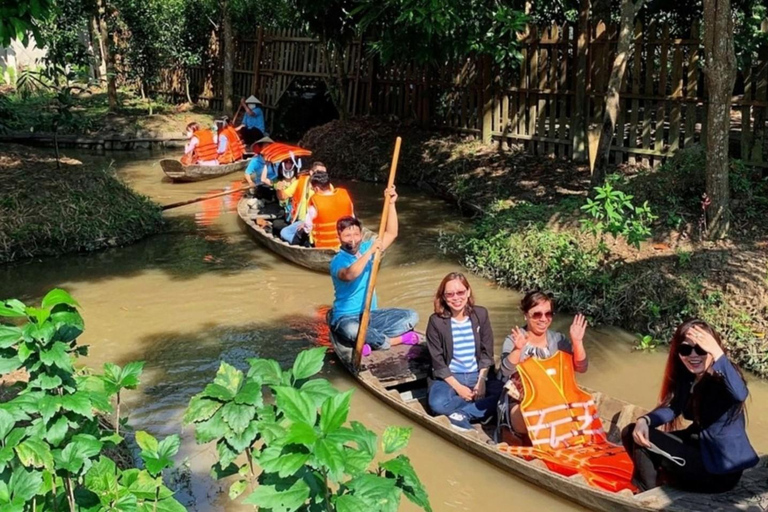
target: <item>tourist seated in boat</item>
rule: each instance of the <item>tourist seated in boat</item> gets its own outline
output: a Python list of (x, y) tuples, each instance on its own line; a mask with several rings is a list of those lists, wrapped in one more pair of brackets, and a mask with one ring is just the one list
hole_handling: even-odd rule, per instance
[(348, 192), (342, 188), (334, 188), (327, 173), (323, 171), (316, 171), (311, 177), (309, 182), (313, 193), (309, 200), (306, 214), (302, 220), (293, 223), (282, 230), (280, 235), (282, 239), (294, 245), (311, 246), (322, 248), (338, 250), (340, 246), (338, 234), (336, 229), (338, 220), (343, 217), (354, 216), (354, 207)]
[(265, 136), (265, 124), (264, 115), (261, 108), (262, 103), (253, 95), (246, 100), (241, 98), (241, 105), (244, 110), (244, 113), (241, 124), (237, 127), (237, 129), (246, 147), (249, 147), (257, 141)]
[(428, 347), (430, 352), (433, 380), (429, 389), (428, 401), (433, 414), (447, 416), (452, 424), (460, 428), (469, 429), (472, 421), (481, 421), (493, 418), (503, 386), (502, 382), (493, 375), (488, 377), (495, 364), (493, 333), (487, 310), (475, 304), (470, 284), (462, 273), (448, 273), (441, 282), (434, 299), (434, 312), (430, 317), (426, 333)]
[(195, 165), (214, 166), (219, 165), (217, 147), (214, 134), (211, 130), (202, 128), (197, 122), (190, 122), (186, 128), (186, 135), (189, 140), (185, 147), (185, 153), (180, 162), (185, 165)]
[(525, 295), (521, 302), (521, 308), (526, 323), (522, 328), (516, 326), (506, 338), (503, 344), (500, 368), (500, 377), (504, 381), (507, 392), (500, 396), (498, 416), (500, 433), (504, 436), (508, 434), (515, 436), (524, 437), (527, 431), (520, 408), (522, 390), (517, 372), (517, 365), (531, 357), (545, 359), (554, 355), (558, 351), (563, 351), (573, 356), (575, 371), (581, 373), (586, 372), (588, 367), (588, 359), (583, 343), (587, 322), (583, 315), (577, 313), (569, 329), (570, 338), (559, 332), (550, 329), (554, 313), (555, 301), (551, 295), (538, 291), (531, 291)]
[(245, 148), (239, 136), (232, 125), (228, 117), (224, 116), (221, 120), (217, 121), (218, 136), (217, 143), (218, 160), (220, 164), (229, 164), (241, 160), (245, 152)]
[[(725, 492), (735, 487), (745, 469), (755, 466), (759, 459), (751, 445), (745, 429), (748, 389), (742, 373), (729, 359), (723, 347), (720, 335), (702, 320), (692, 319), (681, 324), (672, 337), (658, 407), (625, 428), (622, 433), (622, 441), (634, 464), (633, 483), (642, 491), (664, 484), (695, 492), (712, 493)], [(681, 430), (681, 419), (691, 421), (687, 428)]]
[(263, 199), (267, 201), (272, 201), (277, 199), (273, 184), (279, 177), (278, 170), (278, 165), (270, 162), (266, 162), (263, 155), (259, 154), (251, 158), (245, 170), (245, 178), (251, 188), (250, 194), (258, 199)]
[[(342, 248), (330, 262), (331, 277), (334, 289), (334, 299), (330, 327), (336, 333), (343, 343), (354, 344), (358, 334), (372, 268), (373, 259), (377, 250), (383, 251), (392, 245), (398, 234), (398, 222), (395, 204), (398, 197), (394, 186), (384, 192), (390, 199), (390, 206), (383, 238), (363, 241), (362, 225), (358, 219), (351, 216), (343, 217), (337, 221), (337, 232)], [(376, 294), (374, 290), (371, 305), (371, 310), (369, 323), (362, 352), (363, 357), (370, 355), (372, 350), (385, 350), (400, 344), (413, 345), (418, 344), (419, 336), (413, 330), (418, 322), (418, 315), (415, 310), (396, 308), (378, 309)]]
[(286, 191), (297, 181), (296, 174), (301, 168), (301, 159), (297, 160), (293, 158), (283, 161), (277, 166), (278, 170), (278, 177), (274, 184), (274, 188), (278, 202), (276, 212), (277, 217), (271, 222), (271, 232), (273, 236), (279, 237), (282, 230), (289, 226), (289, 221), (291, 197)]
[(289, 202), (286, 219), (289, 223), (293, 223), (306, 217), (309, 199), (314, 193), (310, 183), (311, 176), (320, 171), (327, 173), (327, 167), (321, 162), (315, 161), (307, 171), (298, 170), (296, 179), (285, 189), (284, 194), (289, 198)]

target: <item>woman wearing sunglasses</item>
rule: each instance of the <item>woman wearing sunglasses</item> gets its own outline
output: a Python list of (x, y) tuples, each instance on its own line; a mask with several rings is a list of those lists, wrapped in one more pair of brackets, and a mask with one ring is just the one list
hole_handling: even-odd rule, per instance
[(523, 328), (516, 326), (503, 342), (500, 371), (502, 379), (513, 385), (507, 387), (510, 392), (503, 395), (499, 405), (499, 429), (506, 426), (518, 439), (509, 440), (518, 443), (527, 431), (520, 408), (519, 386), (515, 385), (518, 378), (517, 365), (531, 357), (542, 359), (550, 358), (558, 351), (564, 351), (573, 356), (575, 372), (586, 372), (588, 365), (587, 355), (583, 344), (583, 340), (587, 325), (585, 317), (578, 313), (570, 326), (570, 339), (563, 334), (549, 329), (554, 315), (554, 300), (551, 295), (538, 291), (531, 291), (525, 295), (521, 302), (521, 308), (526, 322)]
[(447, 416), (453, 425), (460, 429), (470, 429), (472, 421), (481, 421), (492, 417), (502, 387), (501, 382), (494, 378), (488, 378), (488, 373), (494, 365), (493, 334), (487, 310), (474, 304), (471, 287), (462, 273), (448, 273), (441, 282), (434, 298), (434, 311), (429, 320), (426, 335), (431, 358), (433, 378), (429, 390), (428, 402), (434, 414)]
[[(680, 324), (672, 338), (658, 407), (623, 430), (622, 440), (635, 465), (633, 482), (642, 492), (663, 483), (694, 492), (714, 493), (728, 491), (737, 484), (744, 469), (757, 465), (758, 457), (748, 439), (745, 428), (745, 401), (748, 395), (746, 383), (739, 369), (731, 363), (724, 351), (720, 337), (705, 321), (694, 319)], [(687, 428), (679, 430), (682, 418), (691, 422)], [(663, 425), (665, 432), (656, 429)]]

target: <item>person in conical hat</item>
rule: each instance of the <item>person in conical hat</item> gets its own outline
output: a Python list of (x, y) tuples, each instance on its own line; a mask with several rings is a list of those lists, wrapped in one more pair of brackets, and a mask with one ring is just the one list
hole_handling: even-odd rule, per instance
[(237, 128), (243, 141), (246, 146), (250, 146), (255, 142), (265, 136), (265, 124), (264, 115), (261, 108), (262, 103), (259, 99), (252, 95), (247, 100), (241, 98), (241, 105), (244, 110), (244, 115), (241, 123)]

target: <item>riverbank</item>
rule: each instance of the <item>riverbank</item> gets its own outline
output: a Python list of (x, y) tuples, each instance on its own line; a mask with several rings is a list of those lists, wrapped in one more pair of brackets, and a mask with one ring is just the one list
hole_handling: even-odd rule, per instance
[(57, 169), (54, 156), (48, 151), (21, 146), (2, 144), (0, 151), (0, 264), (32, 257), (61, 255), (65, 253), (91, 251), (109, 247), (124, 246), (161, 230), (164, 225), (159, 205), (140, 195), (115, 177), (113, 169), (65, 157), (61, 158), (61, 169)]
[[(59, 133), (65, 143), (77, 144), (76, 140), (82, 140), (81, 145), (88, 146), (84, 141), (125, 140), (140, 141), (184, 139), (183, 133), (187, 124), (194, 121), (206, 126), (212, 126), (215, 117), (213, 113), (189, 104), (173, 105), (155, 100), (149, 101), (126, 90), (119, 90), (119, 107), (116, 112), (109, 113), (107, 94), (104, 90), (92, 87), (74, 96), (71, 116), (61, 120), (59, 124)], [(37, 91), (28, 95), (22, 95), (7, 86), (0, 90), (0, 131), (15, 139), (26, 137), (25, 143), (53, 144), (47, 140), (53, 135), (53, 122), (56, 116), (56, 96), (50, 91)], [(118, 143), (103, 149), (123, 149)], [(152, 108), (152, 115), (148, 115), (150, 104)], [(130, 149), (137, 146), (135, 142)]]
[(768, 206), (768, 186), (759, 176), (735, 162), (732, 171), (734, 218), (732, 240), (714, 243), (700, 240), (704, 152), (697, 148), (685, 152), (653, 172), (625, 166), (615, 170), (614, 187), (632, 195), (635, 206), (647, 202), (658, 217), (651, 225), (651, 238), (635, 247), (622, 238), (595, 237), (581, 229), (589, 183), (589, 169), (569, 162), (533, 156), (513, 148), (503, 149), (474, 141), (374, 119), (359, 119), (345, 123), (333, 122), (309, 131), (300, 143), (313, 150), (313, 157), (327, 163), (333, 177), (379, 181), (386, 179), (395, 135), (404, 137), (397, 182), (423, 185), (479, 213), (460, 235), (442, 237), (443, 249), (456, 255), (466, 267), (505, 286), (521, 289), (543, 288), (556, 294), (561, 310), (585, 312), (596, 322), (617, 325), (638, 334), (638, 347), (650, 349), (666, 342), (683, 317), (698, 316), (713, 324), (726, 338), (733, 355), (743, 367), (768, 377), (768, 228), (761, 219)]

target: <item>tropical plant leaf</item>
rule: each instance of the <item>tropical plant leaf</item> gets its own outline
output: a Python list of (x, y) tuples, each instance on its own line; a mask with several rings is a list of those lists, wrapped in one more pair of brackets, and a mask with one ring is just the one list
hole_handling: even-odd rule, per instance
[(340, 481), (343, 475), (344, 465), (344, 457), (341, 448), (337, 445), (325, 439), (319, 439), (316, 443), (314, 449), (314, 456), (318, 463), (323, 465), (328, 469), (329, 475), (334, 481)]
[(222, 416), (221, 410), (218, 410), (210, 419), (195, 424), (195, 439), (198, 444), (204, 444), (223, 437), (227, 433), (228, 427)]
[(62, 416), (53, 421), (52, 424), (46, 429), (45, 438), (52, 446), (58, 446), (64, 439), (69, 429), (69, 422), (67, 418)]
[(242, 453), (247, 448), (251, 446), (257, 438), (259, 433), (257, 421), (252, 421), (240, 435), (233, 432), (227, 435), (225, 438), (232, 448), (239, 453)]
[(398, 507), (400, 498), (400, 492), (396, 485), (395, 480), (368, 473), (364, 473), (347, 482), (346, 486), (351, 490), (353, 495), (364, 500), (368, 503), (372, 510), (381, 511), (396, 511)]
[(63, 370), (70, 372), (73, 370), (72, 359), (69, 353), (67, 344), (57, 341), (50, 346), (47, 350), (40, 350), (40, 359), (46, 366), (50, 366), (54, 365)]
[(14, 500), (21, 500), (22, 503), (29, 502), (39, 491), (43, 484), (42, 477), (40, 472), (32, 472), (28, 471), (22, 467), (17, 467), (12, 473), (9, 480), (8, 487), (12, 492)]
[(302, 422), (312, 425), (314, 425), (317, 418), (317, 410), (312, 400), (308, 397), (304, 395), (298, 390), (294, 388), (285, 386), (278, 386), (274, 388), (276, 395), (276, 403), (278, 407), (289, 420), (293, 421)]
[(339, 394), (339, 391), (335, 389), (329, 381), (325, 379), (318, 378), (307, 381), (299, 388), (306, 395), (312, 398), (316, 407), (320, 407), (323, 402), (328, 398)]
[(352, 390), (327, 398), (321, 407), (320, 416), (320, 427), (323, 433), (327, 434), (336, 430), (346, 422), (350, 409)]
[(137, 443), (142, 450), (150, 454), (154, 455), (158, 455), (159, 442), (155, 437), (148, 433), (144, 431), (137, 431), (135, 437)]
[(256, 407), (249, 405), (238, 405), (233, 402), (231, 402), (224, 405), (222, 409), (222, 416), (224, 420), (229, 426), (235, 434), (242, 434), (254, 418), (256, 411)]
[(302, 451), (290, 449), (284, 449), (275, 446), (271, 446), (264, 449), (258, 456), (258, 463), (265, 473), (277, 473), (280, 478), (286, 478), (296, 474), (310, 458), (310, 454), (306, 450)]
[(382, 436), (382, 449), (387, 454), (393, 453), (407, 446), (412, 430), (410, 427), (389, 426), (385, 430)]
[(7, 348), (12, 346), (18, 343), (22, 338), (22, 332), (21, 328), (14, 326), (0, 325), (0, 348)]
[(16, 422), (12, 414), (4, 410), (0, 410), (0, 441), (4, 440), (14, 427)]
[(373, 459), (366, 450), (356, 449), (344, 445), (343, 450), (344, 464), (345, 472), (351, 476), (357, 476), (366, 471)]
[(262, 389), (262, 383), (255, 381), (247, 381), (240, 389), (234, 397), (234, 403), (241, 405), (250, 405), (259, 407), (263, 404)]
[(282, 381), (282, 371), (278, 363), (273, 360), (252, 358), (247, 360), (250, 366), (247, 376), (248, 379), (256, 378), (267, 385), (279, 385)]
[(335, 501), (335, 508), (336, 512), (370, 512), (370, 507), (364, 500), (353, 495), (347, 494), (346, 495), (338, 496)]
[(20, 462), (26, 467), (42, 468), (53, 469), (53, 457), (49, 445), (41, 439), (37, 438), (29, 438), (14, 447)]
[(175, 456), (178, 452), (180, 448), (180, 438), (178, 434), (173, 434), (169, 436), (160, 441), (157, 452), (161, 457), (166, 457), (170, 458)]
[(320, 372), (323, 366), (327, 349), (320, 347), (302, 351), (298, 355), (293, 365), (292, 373), (295, 380), (300, 380), (308, 378)]
[(225, 362), (221, 362), (220, 366), (214, 379), (213, 383), (218, 385), (229, 391), (230, 395), (229, 399), (235, 396), (243, 380), (243, 373), (239, 370)]
[(0, 357), (0, 375), (8, 374), (16, 370), (21, 367), (23, 363), (18, 356), (8, 358), (6, 357)]
[(302, 480), (298, 480), (289, 487), (285, 486), (278, 487), (274, 485), (261, 485), (241, 503), (254, 505), (272, 512), (294, 512), (304, 505), (309, 497), (310, 491), (308, 484)]
[(231, 500), (235, 500), (246, 490), (248, 486), (248, 482), (245, 480), (237, 480), (230, 485), (229, 492), (229, 496)]
[(57, 305), (64, 304), (75, 307), (79, 307), (79, 304), (69, 293), (62, 289), (53, 289), (46, 294), (42, 301), (41, 306), (44, 308), (52, 308)]
[(125, 365), (120, 373), (119, 383), (123, 388), (130, 389), (135, 389), (140, 383), (140, 377), (143, 371), (145, 361), (132, 361)]
[(61, 406), (64, 410), (74, 412), (83, 416), (89, 417), (93, 417), (92, 407), (89, 394), (85, 391), (78, 391), (78, 392), (60, 397), (59, 401)]
[(223, 404), (215, 400), (208, 399), (200, 395), (195, 395), (190, 401), (183, 418), (183, 424), (187, 425), (194, 422), (199, 422), (207, 420), (213, 416), (222, 406)]
[(397, 485), (411, 502), (422, 508), (428, 512), (432, 511), (427, 492), (417, 475), (408, 457), (404, 455), (399, 456), (379, 464), (386, 474), (396, 478)]
[(303, 422), (294, 422), (288, 429), (286, 436), (282, 440), (282, 445), (299, 444), (308, 447), (312, 447), (319, 437), (313, 426)]
[(5, 301), (0, 302), (0, 316), (15, 318), (26, 317), (26, 307), (21, 301), (14, 299), (10, 299)]

